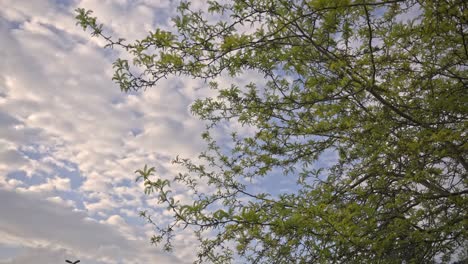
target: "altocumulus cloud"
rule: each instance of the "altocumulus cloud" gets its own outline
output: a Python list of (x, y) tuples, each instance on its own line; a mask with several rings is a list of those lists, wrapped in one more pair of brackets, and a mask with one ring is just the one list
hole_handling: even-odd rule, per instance
[(67, 206), (50, 201), (42, 200), (37, 194), (27, 193), (20, 193), (10, 190), (0, 189), (0, 210), (2, 214), (0, 221), (0, 243), (12, 245), (18, 243), (31, 248), (16, 260), (6, 261), (6, 263), (17, 263), (21, 260), (25, 261), (30, 257), (36, 259), (35, 263), (58, 263), (60, 259), (54, 259), (50, 257), (63, 257), (70, 258), (77, 257), (98, 263), (150, 263), (154, 261), (161, 263), (176, 263), (181, 261), (173, 257), (162, 254), (155, 254), (144, 241), (128, 240), (109, 225), (99, 223), (87, 217), (86, 213), (74, 210)]
[[(74, 9), (78, 7), (93, 9), (112, 34), (118, 32), (131, 39), (142, 37), (156, 25), (166, 28), (177, 1), (152, 1), (48, 0), (37, 1), (17, 0), (2, 0), (0, 4), (0, 121), (0, 263), (60, 263), (65, 258), (80, 258), (88, 263), (182, 263), (193, 255), (193, 236), (183, 234), (176, 238), (176, 249), (171, 257), (149, 246), (148, 236), (153, 230), (135, 215), (138, 209), (150, 207), (152, 213), (163, 211), (143, 195), (141, 187), (134, 184), (133, 171), (147, 164), (156, 166), (161, 177), (166, 177), (175, 172), (168, 165), (171, 158), (178, 154), (188, 157), (193, 156), (203, 147), (198, 137), (204, 126), (189, 114), (188, 106), (198, 94), (196, 88), (203, 84), (190, 79), (168, 80), (142, 94), (122, 94), (111, 81), (113, 60), (120, 55), (118, 51), (102, 50), (102, 40), (92, 38), (75, 25)], [(164, 216), (157, 221), (165, 222)], [(188, 197), (182, 193), (180, 197)]]

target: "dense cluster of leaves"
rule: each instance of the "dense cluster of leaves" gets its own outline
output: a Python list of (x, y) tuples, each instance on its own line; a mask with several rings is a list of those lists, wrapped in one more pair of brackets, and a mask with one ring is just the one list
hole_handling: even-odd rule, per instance
[[(468, 240), (468, 180), (467, 176), (468, 64), (468, 6), (464, 0), (335, 0), (237, 0), (220, 2), (208, 1), (208, 13), (190, 9), (190, 3), (180, 3), (178, 16), (173, 19), (176, 31), (170, 32), (157, 29), (145, 38), (130, 44), (106, 36), (89, 11), (78, 9), (78, 21), (84, 29), (91, 28), (94, 34), (105, 38), (110, 46), (118, 45), (133, 55), (133, 62), (117, 59), (114, 79), (124, 91), (151, 87), (160, 79), (172, 75), (186, 75), (207, 80), (218, 93), (218, 97), (198, 99), (192, 106), (193, 113), (214, 125), (231, 119), (256, 129), (254, 136), (232, 134), (233, 148), (228, 151), (215, 142), (208, 132), (203, 135), (210, 149), (200, 155), (206, 166), (189, 159), (175, 159), (176, 163), (184, 165), (188, 170), (172, 180), (183, 184), (195, 194), (193, 203), (185, 205), (171, 196), (170, 181), (152, 178), (153, 167), (137, 171), (144, 180), (147, 193), (154, 192), (173, 214), (174, 222), (166, 227), (155, 224), (158, 231), (152, 242), (164, 242), (169, 251), (174, 231), (189, 226), (194, 229), (200, 240), (198, 262), (230, 263), (238, 258), (254, 263), (429, 263), (436, 260), (446, 262)], [(250, 192), (245, 180), (270, 176), (278, 169), (297, 183), (297, 192), (277, 195)], [(213, 80), (224, 73), (239, 77), (247, 70), (261, 73), (267, 81), (266, 86), (253, 82), (245, 86), (235, 85), (222, 87)], [(312, 169), (325, 150), (337, 153), (336, 164), (321, 170)], [(212, 192), (200, 192), (201, 180), (212, 188)], [(153, 223), (152, 217), (143, 212), (143, 216)]]

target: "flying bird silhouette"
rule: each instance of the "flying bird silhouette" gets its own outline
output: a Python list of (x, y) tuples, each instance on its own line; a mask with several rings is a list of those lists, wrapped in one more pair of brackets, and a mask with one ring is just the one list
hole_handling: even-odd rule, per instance
[(76, 264), (80, 262), (80, 260), (78, 260), (74, 262), (70, 261), (71, 260), (66, 260), (67, 263)]

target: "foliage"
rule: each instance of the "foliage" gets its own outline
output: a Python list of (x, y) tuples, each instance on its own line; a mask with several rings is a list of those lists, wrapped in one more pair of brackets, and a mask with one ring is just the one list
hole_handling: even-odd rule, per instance
[[(173, 223), (167, 227), (158, 225), (145, 211), (141, 214), (158, 228), (153, 242), (164, 242), (166, 249), (171, 250), (171, 238), (177, 230), (191, 226), (200, 239), (198, 262), (228, 263), (240, 259), (254, 263), (428, 263), (438, 259), (446, 263), (468, 238), (467, 120), (468, 106), (467, 90), (468, 74), (467, 2), (460, 0), (381, 0), (336, 0), (239, 0), (235, 1), (208, 1), (208, 12), (192, 10), (189, 2), (182, 2), (173, 21), (176, 29), (173, 33), (157, 29), (145, 38), (129, 44), (122, 39), (116, 41), (106, 35), (88, 10), (78, 9), (78, 23), (85, 29), (90, 28), (93, 34), (105, 38), (110, 46), (120, 46), (134, 57), (132, 63), (122, 59), (116, 60), (114, 79), (123, 91), (138, 90), (153, 86), (157, 81), (170, 75), (185, 75), (206, 80), (218, 94), (215, 98), (200, 98), (192, 106), (192, 113), (212, 124), (203, 136), (208, 143), (208, 150), (200, 155), (201, 161), (177, 158), (174, 162), (185, 166), (187, 171), (176, 176), (172, 181), (154, 180), (152, 168), (136, 171), (144, 180), (147, 194), (154, 192), (173, 214)], [(251, 192), (247, 181), (271, 177), (278, 171), (297, 183), (297, 192), (277, 195)], [(216, 124), (233, 120), (256, 129), (255, 135), (232, 134), (233, 146), (230, 150), (215, 141), (209, 132)], [(225, 88), (214, 79), (224, 73), (239, 77), (247, 71), (256, 71), (267, 80), (266, 85), (253, 82), (245, 86), (233, 83)], [(172, 198), (170, 185), (174, 182), (181, 183), (193, 192), (193, 203), (185, 204)], [(332, 166), (315, 169), (324, 151), (337, 153), (336, 161)], [(211, 192), (202, 191), (203, 184), (209, 184)]]

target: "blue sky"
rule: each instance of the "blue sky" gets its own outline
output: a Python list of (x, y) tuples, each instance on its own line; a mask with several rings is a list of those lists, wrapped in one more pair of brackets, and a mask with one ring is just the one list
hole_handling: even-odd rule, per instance
[[(35, 263), (64, 263), (65, 258), (80, 258), (83, 263), (149, 263), (156, 260), (160, 263), (184, 263), (193, 256), (193, 236), (187, 232), (176, 239), (177, 252), (166, 254), (148, 244), (152, 228), (136, 215), (140, 209), (149, 209), (154, 213), (161, 213), (161, 209), (154, 205), (154, 197), (145, 197), (140, 184), (135, 184), (133, 171), (147, 163), (157, 167), (159, 173), (167, 177), (176, 171), (170, 165), (171, 158), (178, 154), (193, 156), (203, 147), (199, 135), (204, 126), (190, 115), (187, 107), (197, 95), (193, 88), (202, 84), (192, 80), (179, 79), (162, 82), (158, 88), (144, 93), (124, 94), (111, 82), (112, 70), (111, 64), (117, 56), (124, 56), (117, 51), (102, 50), (102, 40), (92, 38), (75, 25), (74, 8), (82, 7), (94, 10), (110, 32), (131, 39), (141, 38), (155, 26), (168, 27), (169, 17), (175, 10), (175, 3), (164, 1), (37, 0), (7, 0), (0, 3), (0, 138), (0, 263), (26, 263), (33, 259)], [(167, 221), (167, 216), (160, 216), (159, 221)]]
[[(0, 5), (0, 126), (0, 263), (64, 263), (64, 258), (81, 259), (83, 263), (186, 263), (193, 259), (195, 239), (189, 230), (176, 236), (174, 253), (169, 254), (149, 245), (149, 235), (153, 234), (152, 228), (136, 215), (140, 209), (146, 209), (158, 216), (157, 221), (163, 223), (169, 219), (161, 206), (157, 206), (154, 197), (144, 197), (142, 184), (135, 184), (133, 171), (147, 164), (157, 167), (158, 177), (170, 177), (179, 171), (169, 161), (176, 156), (195, 157), (205, 147), (200, 137), (205, 125), (190, 115), (188, 107), (195, 98), (211, 95), (204, 82), (182, 77), (167, 79), (143, 93), (123, 94), (111, 80), (113, 59), (127, 55), (116, 50), (102, 50), (103, 40), (89, 37), (89, 33), (76, 26), (74, 9), (81, 7), (93, 10), (110, 34), (132, 40), (144, 37), (147, 32), (157, 27), (170, 29), (170, 18), (174, 13), (178, 1), (162, 0), (2, 0)], [(289, 180), (259, 182), (261, 189), (287, 190)], [(235, 124), (229, 124), (217, 131), (220, 135), (226, 130), (236, 130), (247, 134), (250, 130)], [(177, 198), (183, 201), (190, 201), (190, 194), (180, 191)], [(243, 76), (243, 82), (262, 78), (252, 73)], [(193, 8), (202, 8), (206, 1), (193, 1)], [(239, 80), (220, 77), (221, 84)], [(279, 186), (273, 186), (271, 182), (278, 182)]]

